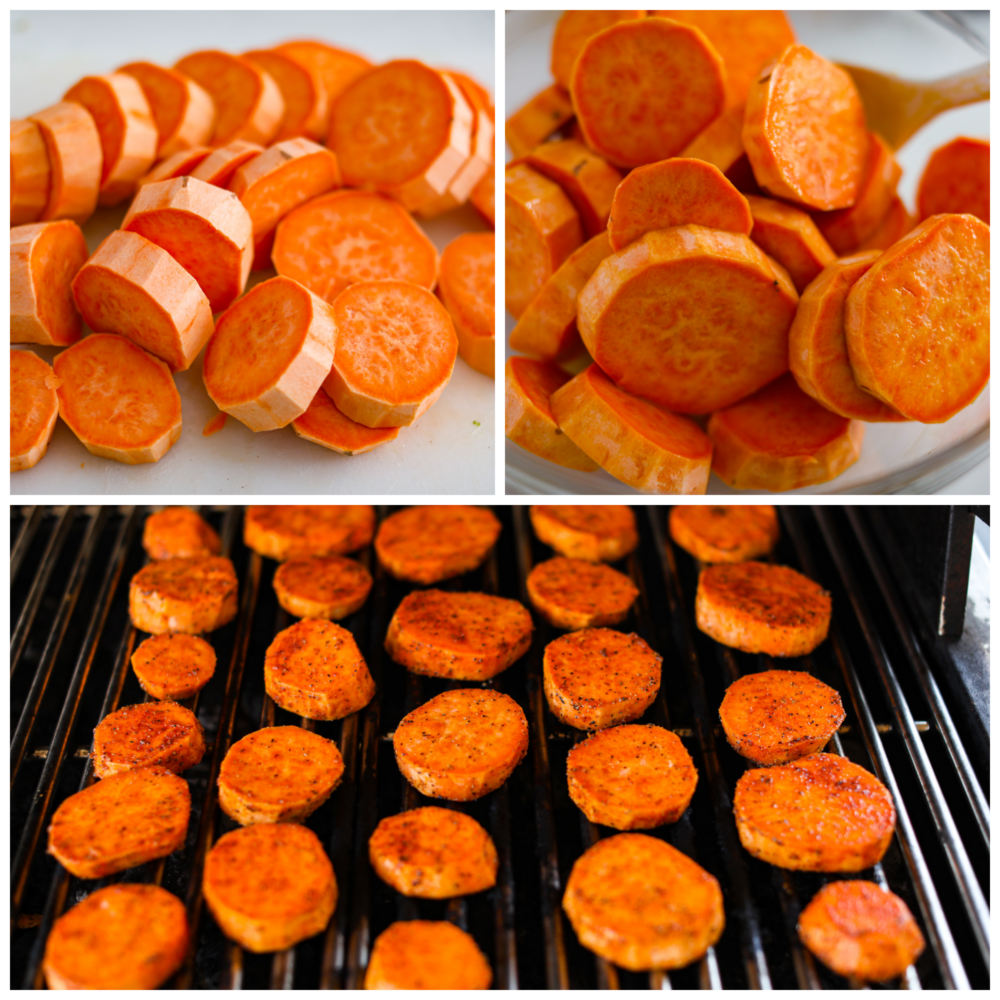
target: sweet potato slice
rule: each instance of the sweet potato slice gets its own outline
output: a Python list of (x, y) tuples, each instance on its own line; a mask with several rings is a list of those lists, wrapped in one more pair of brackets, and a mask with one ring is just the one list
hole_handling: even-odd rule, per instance
[(750, 195), (746, 197), (753, 218), (752, 241), (786, 269), (800, 295), (813, 279), (826, 267), (836, 261), (836, 253), (824, 238), (814, 220), (804, 211), (769, 198)]
[(708, 125), (680, 152), (679, 156), (703, 160), (716, 166), (739, 191), (746, 194), (761, 194), (744, 149), (742, 139), (742, 129), (745, 106), (740, 104), (726, 110)]
[(869, 250), (886, 250), (914, 228), (914, 220), (900, 197), (895, 196), (887, 212), (871, 234), (858, 245), (855, 252), (860, 253)]
[(490, 689), (459, 689), (444, 692), (412, 711), (399, 722), (393, 735), (393, 744), (397, 763), (403, 776), (423, 795), (455, 801), (469, 801), (478, 799), (500, 787), (510, 776), (527, 751), (528, 729), (526, 717), (520, 706), (508, 695)]
[(65, 94), (63, 100), (80, 104), (90, 112), (100, 136), (103, 159), (98, 201), (102, 205), (116, 205), (133, 193), (137, 180), (149, 170), (156, 158), (158, 133), (148, 102), (137, 80), (128, 74), (111, 73), (106, 75), (84, 77)]
[(182, 176), (188, 176), (213, 152), (210, 146), (195, 146), (174, 153), (157, 162), (151, 170), (136, 183), (139, 189), (146, 184)]
[(560, 429), (591, 458), (611, 475), (642, 492), (653, 493), (701, 494), (706, 491), (712, 455), (712, 442), (694, 422), (623, 391), (610, 380), (597, 365), (592, 365), (552, 394), (550, 404)]
[(176, 63), (174, 68), (194, 79), (213, 99), (216, 109), (211, 145), (218, 148), (239, 139), (267, 146), (277, 132), (284, 114), (284, 101), (277, 85), (268, 73), (261, 71), (249, 59), (216, 50), (205, 50), (190, 54)]
[(326, 802), (340, 782), (344, 769), (342, 757), (334, 742), (298, 726), (271, 726), (255, 731), (233, 744), (222, 762), (218, 778), (219, 806), (225, 814), (244, 826), (256, 823), (286, 823), (302, 821)]
[(533, 607), (549, 622), (559, 628), (574, 630), (619, 623), (626, 617), (639, 592), (630, 578), (608, 566), (579, 559), (558, 556), (536, 565), (527, 576), (527, 591)]
[(206, 856), (202, 885), (205, 901), (224, 934), (248, 950), (257, 953), (283, 950), (324, 931), (335, 909), (338, 892), (333, 868), (318, 837), (306, 827), (292, 823), (261, 823), (236, 829), (219, 838)]
[(594, 562), (613, 562), (622, 559), (634, 550), (638, 544), (635, 516), (631, 507), (626, 505), (532, 505), (529, 509), (529, 517), (536, 537), (562, 556)]
[(223, 146), (216, 148), (191, 171), (191, 176), (218, 187), (227, 188), (236, 172), (246, 163), (256, 158), (264, 151), (264, 147), (258, 143), (241, 139), (236, 139)]
[[(314, 39), (291, 41), (275, 46), (273, 50), (291, 59), (317, 75), (327, 96), (328, 118), (334, 102), (348, 85), (372, 68), (372, 62), (356, 53), (329, 45)], [(323, 141), (329, 136), (328, 127), (324, 123)]]
[(93, 334), (56, 356), (54, 364), (60, 415), (76, 436), (92, 454), (129, 464), (138, 464), (158, 461), (180, 437), (182, 421), (180, 397), (167, 365), (124, 337), (110, 334)]
[(438, 255), (435, 246), (403, 207), (387, 196), (375, 192), (346, 190), (319, 197), (293, 210), (278, 223), (272, 253), (272, 261), (279, 274), (293, 278), (331, 304), (346, 287), (355, 282), (388, 279), (405, 281), (430, 290), (436, 285), (438, 274)]
[(92, 755), (95, 773), (101, 778), (139, 768), (156, 765), (178, 774), (199, 763), (205, 752), (204, 732), (194, 713), (173, 701), (143, 703), (124, 707), (104, 718), (95, 729)]
[(305, 619), (280, 632), (267, 649), (264, 667), (265, 689), (277, 705), (304, 718), (327, 720), (341, 719), (363, 708), (374, 696), (375, 686), (364, 659), (352, 635), (347, 629), (326, 620)]
[(369, 856), (372, 867), (381, 879), (404, 896), (433, 899), (447, 899), (479, 892), (492, 887), (496, 881), (498, 858), (495, 846), (487, 831), (473, 818), (455, 810), (432, 806), (427, 806), (384, 818), (379, 823), (369, 840)]
[(156, 156), (162, 160), (182, 151), (201, 146), (210, 140), (213, 130), (216, 111), (213, 99), (203, 87), (186, 74), (148, 62), (139, 61), (121, 67), (115, 72), (129, 75), (137, 81), (145, 95), (158, 136)]
[(698, 133), (723, 111), (725, 100), (725, 73), (720, 56), (698, 29), (657, 17), (615, 24), (587, 40), (574, 65), (570, 87), (574, 110), (587, 144), (617, 166), (634, 167), (676, 156)]
[(451, 377), (458, 352), (458, 341), (452, 319), (440, 301), (430, 291), (404, 281), (368, 281), (355, 283), (342, 292), (331, 308), (337, 336), (336, 354), (323, 386), (338, 408), (351, 419), (371, 428), (408, 426), (418, 419), (438, 398)]
[(550, 400), (552, 394), (570, 380), (570, 375), (553, 363), (512, 356), (507, 362), (505, 368), (505, 434), (508, 439), (533, 454), (565, 467), (582, 471), (593, 471), (598, 468), (597, 463), (583, 452), (559, 427), (552, 411)]
[(55, 920), (45, 946), (43, 968), (46, 984), (50, 990), (152, 990), (165, 983), (181, 965), (188, 949), (190, 934), (186, 910), (181, 900), (156, 884), (125, 884), (108, 885), (92, 893)]
[(186, 781), (163, 766), (150, 766), (130, 770), (109, 777), (65, 799), (56, 810), (48, 830), (48, 851), (72, 874), (81, 879), (100, 878), (168, 855), (184, 845), (190, 814), (190, 792)]
[(557, 22), (553, 36), (550, 64), (552, 75), (560, 86), (569, 89), (574, 64), (587, 40), (604, 29), (620, 22), (645, 18), (647, 11), (620, 11), (576, 10), (563, 12)]
[(922, 221), (933, 215), (954, 213), (974, 215), (989, 226), (990, 220), (990, 140), (959, 137), (933, 151), (920, 179), (917, 196), (917, 216)]
[[(72, 285), (74, 298), (83, 320), (94, 330), (120, 334), (167, 363), (173, 371), (184, 371), (190, 366), (212, 334), (214, 327), (210, 302), (194, 277), (168, 252), (138, 233), (117, 230), (107, 237), (77, 274)], [(182, 179), (170, 184), (184, 184)]]
[(746, 771), (737, 782), (734, 797), (734, 812), (741, 843), (751, 855), (775, 866), (792, 870), (850, 872), (861, 871), (881, 861), (892, 839), (895, 823), (895, 811), (890, 792), (873, 774), (843, 757), (825, 753), (816, 753), (784, 765)]
[(901, 898), (872, 882), (861, 880), (832, 881), (821, 888), (800, 914), (797, 930), (802, 943), (825, 965), (842, 976), (865, 981), (885, 981), (902, 975), (924, 950), (924, 939), (913, 916)]
[(81, 320), (73, 299), (71, 285), (74, 277), (86, 261), (89, 254), (84, 238), (77, 224), (70, 219), (15, 226), (10, 231), (11, 272), (10, 279), (10, 343), (34, 343), (67, 347), (79, 340), (82, 330)]
[(131, 665), (142, 689), (154, 698), (165, 700), (180, 700), (191, 697), (205, 686), (214, 675), (217, 661), (214, 648), (201, 637), (180, 633), (165, 633), (148, 637), (136, 649), (131, 658)]
[(204, 355), (203, 376), (206, 390), (219, 409), (235, 417), (255, 432), (283, 427), (305, 412), (330, 370), (338, 335), (331, 307), (293, 279), (279, 276), (258, 285), (236, 302), (220, 318)]
[(10, 437), (11, 473), (30, 468), (37, 464), (45, 454), (53, 433), (58, 413), (58, 398), (54, 387), (55, 381), (53, 370), (46, 362), (30, 351), (11, 349), (10, 354)]
[(11, 120), (10, 125), (10, 226), (18, 226), (33, 222), (40, 218), (47, 204), (50, 184), (50, 169), (47, 149), (40, 128), (36, 123), (25, 120)]
[(721, 936), (724, 926), (723, 897), (718, 881), (694, 861), (662, 840), (644, 834), (622, 833), (600, 840), (576, 860), (566, 886), (562, 905), (582, 945), (621, 967), (635, 971), (683, 968), (702, 956)]
[(844, 329), (845, 304), (851, 287), (872, 265), (879, 255), (877, 249), (835, 260), (824, 268), (803, 293), (789, 336), (789, 363), (791, 372), (800, 388), (824, 407), (842, 416), (866, 421), (889, 422), (902, 420), (902, 416), (858, 386), (851, 369)]
[(149, 515), (145, 521), (142, 540), (143, 548), (152, 560), (171, 558), (188, 558), (221, 554), (221, 542), (219, 536), (199, 514), (187, 507), (168, 507)]
[(720, 643), (746, 652), (785, 657), (807, 655), (825, 640), (829, 627), (832, 603), (830, 596), (819, 584), (788, 567), (752, 561), (731, 564), (715, 564), (702, 570), (699, 577), (695, 606), (696, 622), (699, 629)]
[(45, 143), (50, 170), (47, 204), (39, 217), (42, 221), (67, 218), (82, 224), (92, 215), (96, 207), (103, 163), (100, 136), (91, 114), (81, 105), (64, 101), (29, 117), (30, 121), (38, 126)]
[[(594, 360), (621, 389), (680, 413), (704, 413), (730, 404), (757, 390), (788, 369), (787, 339), (798, 298), (787, 276), (745, 235), (687, 225), (648, 233), (600, 264), (578, 298), (578, 325), (583, 340)], [(692, 302), (712, 302), (712, 309), (693, 309)]]
[(491, 170), (486, 173), (473, 190), (470, 196), (470, 201), (491, 228), (495, 228), (495, 181), (493, 171)]
[(430, 590), (414, 590), (399, 604), (390, 622), (385, 641), (385, 648), (394, 661), (404, 666), (412, 673), (463, 680), (486, 680), (504, 671), (526, 653), (530, 645), (533, 625), (529, 611), (517, 601), (483, 593)]
[(301, 618), (339, 620), (357, 611), (366, 600), (373, 584), (371, 575), (360, 562), (340, 556), (312, 556), (284, 561), (274, 574), (273, 584), (279, 602), (289, 613)]
[(483, 563), (495, 544), (502, 527), (492, 511), (480, 507), (459, 505), (426, 505), (407, 508), (390, 515), (380, 525), (375, 540), (375, 548), (380, 564), (394, 577), (422, 584), (430, 584), (459, 575), (476, 568)]
[(558, 129), (572, 119), (574, 114), (572, 102), (566, 89), (556, 83), (535, 95), (530, 100), (507, 119), (505, 126), (505, 139), (516, 157), (525, 156), (545, 141)]
[(567, 758), (567, 778), (570, 797), (590, 821), (622, 830), (648, 829), (678, 821), (689, 805), (697, 784), (698, 776), (691, 757), (678, 736), (669, 730), (650, 725), (623, 725), (599, 731), (571, 749)]
[(493, 378), (495, 370), (495, 239), (492, 233), (464, 233), (448, 244), (441, 256), (441, 269), (439, 285), (439, 295), (453, 321), (458, 343), (458, 353), (468, 365), (478, 372)]
[(409, 920), (393, 923), (375, 939), (364, 980), (365, 990), (394, 989), (487, 990), (492, 982), (492, 970), (471, 935), (448, 921)]
[(281, 93), (284, 103), (284, 112), (277, 132), (273, 139), (275, 143), (302, 137), (318, 142), (325, 141), (329, 116), (329, 99), (320, 77), (314, 70), (276, 49), (248, 51), (242, 55), (271, 76)]
[(249, 548), (263, 556), (280, 561), (291, 558), (348, 554), (366, 546), (371, 542), (375, 532), (375, 510), (369, 505), (249, 505), (244, 520), (244, 542)]
[(236, 615), (238, 582), (232, 563), (228, 558), (211, 556), (194, 558), (161, 560), (149, 564), (133, 576), (130, 584), (129, 599), (130, 617), (136, 628), (154, 634), (177, 632), (196, 634), (213, 631), (227, 624)]
[(728, 688), (719, 709), (720, 718), (728, 741), (737, 753), (759, 765), (784, 764), (822, 750), (844, 720), (845, 714), (839, 692), (803, 671), (768, 670), (741, 677)]
[(134, 199), (121, 225), (120, 229), (136, 233), (165, 250), (195, 279), (207, 298), (212, 314), (224, 310), (242, 294), (250, 268), (253, 250), (251, 219), (235, 195), (191, 177), (184, 177), (144, 185)]
[(747, 398), (713, 414), (708, 422), (708, 434), (713, 444), (712, 470), (726, 483), (738, 489), (790, 490), (830, 481), (859, 459), (865, 430), (863, 423), (841, 416), (823, 407), (799, 388), (790, 372)]
[(771, 552), (780, 536), (777, 512), (772, 505), (675, 505), (671, 510), (669, 518), (669, 533), (674, 542), (697, 559), (709, 563), (725, 563), (742, 562)]
[(848, 295), (844, 324), (851, 367), (858, 385), (909, 419), (931, 424), (946, 421), (974, 401), (989, 381), (989, 227), (973, 215), (940, 215), (929, 218), (884, 253), (854, 285)]
[(850, 207), (856, 201), (862, 184), (869, 143), (862, 101), (849, 73), (801, 45), (790, 45), (752, 82), (747, 99), (742, 140), (759, 186), (774, 196), (823, 211)]
[[(563, 635), (546, 646), (543, 659), (544, 690), (549, 707), (559, 721), (578, 729), (587, 730), (605, 729), (638, 719), (654, 701), (660, 686), (662, 657), (651, 649), (641, 637), (603, 628), (586, 628)], [(612, 572), (608, 567), (592, 567)]]
[(351, 419), (341, 412), (324, 389), (319, 388), (305, 412), (292, 421), (293, 430), (299, 437), (344, 455), (356, 455), (366, 453), (398, 437), (400, 427), (370, 428)]

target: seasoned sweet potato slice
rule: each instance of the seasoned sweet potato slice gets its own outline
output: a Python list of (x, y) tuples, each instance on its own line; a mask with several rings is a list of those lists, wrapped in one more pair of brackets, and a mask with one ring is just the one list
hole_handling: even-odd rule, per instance
[(221, 540), (215, 531), (198, 513), (187, 507), (168, 507), (147, 516), (144, 526), (142, 543), (144, 549), (151, 559), (186, 558), (214, 556), (221, 554)]
[(854, 872), (867, 869), (883, 858), (894, 832), (895, 810), (890, 793), (874, 775), (843, 757), (818, 752), (793, 762), (769, 768), (747, 770), (737, 782), (734, 797), (734, 813), (741, 842), (751, 855), (773, 865), (793, 870)]
[(363, 984), (366, 990), (388, 989), (487, 990), (492, 980), (492, 972), (487, 961), (471, 936), (450, 922), (413, 920), (393, 923), (375, 939)]
[(990, 141), (982, 139), (959, 137), (934, 151), (921, 177), (917, 195), (917, 211), (921, 221), (933, 215), (949, 213), (966, 213), (974, 215), (989, 226), (990, 218)]
[(263, 556), (277, 560), (315, 556), (343, 555), (367, 546), (372, 540), (375, 530), (375, 511), (371, 505), (249, 505), (244, 520), (244, 542), (251, 549)]
[(184, 633), (167, 633), (152, 636), (141, 643), (132, 655), (131, 664), (142, 689), (156, 699), (181, 700), (192, 696), (204, 687), (215, 673), (217, 658), (214, 648), (202, 638)]
[(93, 757), (95, 773), (101, 778), (142, 767), (157, 765), (179, 774), (200, 762), (205, 752), (204, 730), (192, 711), (172, 701), (142, 703), (124, 707), (104, 718), (94, 731)]
[(529, 509), (529, 517), (534, 531), (539, 540), (548, 545), (561, 555), (574, 559), (581, 559), (593, 562), (613, 562), (623, 558), (634, 550), (639, 542), (634, 512), (628, 505), (532, 505)]
[(547, 621), (560, 628), (574, 630), (619, 623), (625, 618), (639, 594), (638, 589), (629, 577), (608, 566), (560, 556), (537, 564), (527, 577), (527, 592), (533, 606)]
[(365, 567), (354, 560), (339, 556), (312, 556), (284, 561), (275, 573), (273, 583), (279, 602), (288, 612), (300, 618), (340, 620), (357, 610), (363, 605), (372, 587), (372, 577)]
[(693, 860), (663, 841), (645, 834), (623, 833), (600, 840), (576, 860), (566, 886), (562, 905), (582, 945), (621, 967), (634, 971), (683, 968), (702, 956), (721, 936), (724, 926), (723, 900), (718, 881)]
[(550, 137), (554, 132), (573, 118), (573, 107), (568, 92), (561, 86), (554, 84), (535, 95), (506, 121), (505, 130), (506, 141), (516, 157), (525, 156)]
[(725, 563), (742, 562), (770, 552), (776, 544), (780, 534), (777, 513), (773, 505), (676, 505), (670, 510), (669, 531), (674, 542), (697, 559), (709, 563)]
[(214, 631), (231, 621), (237, 610), (237, 579), (231, 560), (221, 557), (199, 557), (186, 559), (169, 559), (151, 563), (142, 569), (131, 579), (129, 599), (130, 613), (134, 626), (149, 633), (180, 632), (195, 634)]
[(58, 399), (54, 386), (54, 372), (44, 361), (32, 352), (24, 350), (10, 350), (10, 458), (11, 473), (34, 467), (45, 454), (53, 433), (58, 413)]
[(836, 254), (826, 241), (813, 219), (804, 211), (771, 198), (749, 195), (746, 199), (750, 207), (753, 221), (751, 240), (785, 269), (800, 294), (821, 271), (836, 260)]

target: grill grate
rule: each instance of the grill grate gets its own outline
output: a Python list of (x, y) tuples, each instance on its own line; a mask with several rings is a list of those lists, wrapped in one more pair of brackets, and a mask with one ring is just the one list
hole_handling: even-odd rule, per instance
[[(700, 775), (692, 805), (678, 823), (651, 832), (698, 860), (722, 883), (728, 929), (701, 961), (678, 972), (638, 974), (616, 968), (580, 947), (561, 910), (562, 891), (575, 858), (610, 830), (589, 823), (567, 796), (565, 756), (583, 734), (558, 722), (547, 709), (541, 683), (541, 651), (559, 632), (539, 620), (531, 649), (522, 662), (484, 685), (505, 691), (522, 705), (529, 720), (530, 754), (502, 789), (477, 802), (448, 804), (477, 818), (493, 836), (499, 855), (498, 885), (488, 892), (449, 902), (405, 899), (374, 877), (367, 860), (367, 841), (379, 818), (429, 802), (400, 777), (390, 737), (402, 715), (445, 689), (477, 685), (409, 675), (385, 655), (381, 646), (392, 612), (410, 587), (375, 570), (370, 549), (361, 554), (376, 578), (369, 602), (343, 623), (356, 635), (379, 690), (365, 710), (335, 724), (299, 719), (276, 707), (263, 691), (262, 656), (272, 637), (293, 621), (277, 604), (271, 584), (275, 566), (242, 545), (240, 509), (205, 508), (240, 576), (240, 610), (235, 622), (210, 636), (220, 665), (208, 687), (184, 703), (198, 713), (210, 745), (203, 763), (185, 773), (192, 790), (192, 819), (184, 851), (105, 880), (77, 881), (44, 853), (45, 828), (57, 803), (94, 780), (86, 755), (95, 723), (116, 708), (145, 699), (128, 665), (138, 638), (127, 617), (128, 581), (145, 561), (139, 541), (146, 508), (14, 508), (11, 527), (12, 873), (12, 987), (38, 987), (44, 942), (54, 918), (109, 881), (156, 881), (187, 902), (196, 944), (171, 985), (177, 988), (360, 988), (373, 938), (396, 919), (448, 919), (471, 932), (491, 963), (496, 988), (837, 988), (845, 985), (799, 945), (794, 929), (799, 910), (830, 876), (782, 871), (752, 859), (739, 845), (731, 810), (732, 790), (746, 763), (729, 749), (718, 725), (717, 708), (726, 686), (741, 674), (769, 668), (772, 661), (722, 648), (694, 629), (692, 613), (697, 564), (665, 541), (665, 507), (638, 509), (641, 545), (623, 564), (641, 590), (635, 610), (621, 628), (639, 633), (664, 657), (662, 690), (643, 720), (672, 728), (685, 741)], [(902, 895), (924, 930), (929, 948), (899, 984), (905, 988), (984, 987), (989, 982), (987, 885), (989, 865), (988, 761), (968, 755), (934, 675), (933, 662), (891, 579), (891, 554), (881, 545), (877, 519), (865, 508), (783, 508), (783, 536), (774, 560), (800, 568), (833, 591), (835, 612), (830, 641), (789, 667), (808, 670), (842, 693), (848, 719), (830, 747), (877, 773), (895, 795), (898, 835), (872, 877)], [(217, 809), (215, 778), (230, 744), (259, 726), (297, 723), (336, 741), (345, 758), (344, 782), (307, 824), (320, 836), (334, 865), (341, 897), (328, 931), (284, 953), (254, 956), (225, 939), (201, 903), (200, 880), (206, 851), (233, 823)], [(524, 581), (531, 566), (551, 553), (532, 537), (525, 508), (497, 507), (505, 528), (499, 546), (481, 569), (441, 586), (525, 598)]]

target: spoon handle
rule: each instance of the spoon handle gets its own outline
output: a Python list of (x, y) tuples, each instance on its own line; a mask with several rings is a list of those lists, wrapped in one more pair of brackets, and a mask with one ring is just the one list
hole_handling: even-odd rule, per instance
[(939, 95), (940, 105), (937, 111), (990, 99), (990, 67), (988, 62), (977, 67), (936, 81), (930, 85)]

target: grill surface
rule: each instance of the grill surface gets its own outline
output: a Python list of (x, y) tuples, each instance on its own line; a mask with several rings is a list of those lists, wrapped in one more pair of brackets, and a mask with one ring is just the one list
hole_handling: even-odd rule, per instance
[[(211, 747), (201, 764), (187, 772), (193, 807), (186, 848), (165, 859), (96, 882), (75, 880), (44, 853), (46, 826), (56, 805), (93, 780), (87, 758), (93, 727), (111, 710), (145, 699), (128, 664), (138, 637), (127, 619), (128, 581), (145, 561), (139, 542), (145, 508), (12, 508), (12, 544), (12, 988), (39, 986), (43, 943), (54, 918), (95, 889), (112, 881), (156, 881), (188, 903), (196, 946), (170, 986), (205, 988), (360, 988), (373, 937), (397, 919), (448, 919), (471, 932), (491, 963), (496, 988), (837, 988), (846, 985), (800, 948), (794, 928), (800, 909), (831, 876), (782, 871), (752, 859), (739, 845), (731, 811), (732, 790), (746, 763), (726, 745), (716, 715), (724, 690), (736, 677), (774, 665), (767, 657), (735, 653), (696, 631), (692, 611), (697, 565), (665, 540), (666, 507), (637, 508), (640, 548), (619, 566), (636, 580), (642, 595), (622, 630), (639, 632), (664, 658), (661, 694), (642, 720), (675, 729), (695, 759), (700, 781), (690, 808), (678, 823), (651, 831), (694, 858), (718, 878), (724, 890), (727, 930), (702, 961), (676, 973), (636, 974), (617, 969), (580, 947), (560, 908), (563, 887), (576, 857), (610, 829), (591, 825), (567, 797), (565, 755), (584, 734), (558, 723), (546, 707), (541, 684), (541, 651), (559, 632), (537, 619), (533, 647), (521, 662), (489, 683), (519, 701), (529, 720), (531, 746), (525, 760), (500, 790), (473, 804), (448, 803), (476, 817), (493, 836), (501, 861), (496, 889), (451, 902), (404, 899), (380, 881), (367, 864), (367, 841), (379, 818), (429, 802), (401, 778), (392, 755), (391, 733), (404, 714), (445, 689), (478, 685), (409, 675), (381, 651), (388, 620), (409, 587), (375, 570), (370, 548), (360, 555), (377, 577), (367, 605), (342, 623), (355, 634), (379, 687), (374, 701), (359, 714), (335, 723), (303, 721), (274, 706), (263, 689), (263, 655), (275, 633), (294, 621), (278, 606), (270, 583), (276, 566), (243, 547), (240, 509), (202, 509), (222, 536), (241, 582), (238, 620), (210, 636), (220, 665), (208, 687), (185, 703), (197, 712)], [(987, 986), (989, 833), (988, 760), (968, 759), (915, 628), (898, 596), (865, 508), (782, 508), (783, 535), (774, 560), (799, 568), (834, 592), (832, 636), (811, 656), (781, 665), (810, 671), (841, 692), (848, 718), (829, 748), (879, 774), (894, 794), (898, 810), (897, 835), (882, 864), (862, 875), (888, 885), (907, 902), (925, 933), (928, 949), (899, 985), (911, 988)], [(234, 824), (217, 809), (214, 781), (227, 748), (250, 731), (271, 724), (300, 724), (337, 742), (345, 759), (345, 781), (309, 822), (332, 859), (341, 895), (328, 931), (284, 953), (256, 956), (227, 941), (201, 903), (200, 878), (206, 850)], [(441, 586), (525, 598), (524, 580), (531, 565), (552, 553), (533, 538), (524, 507), (496, 507), (505, 531), (484, 568)]]

